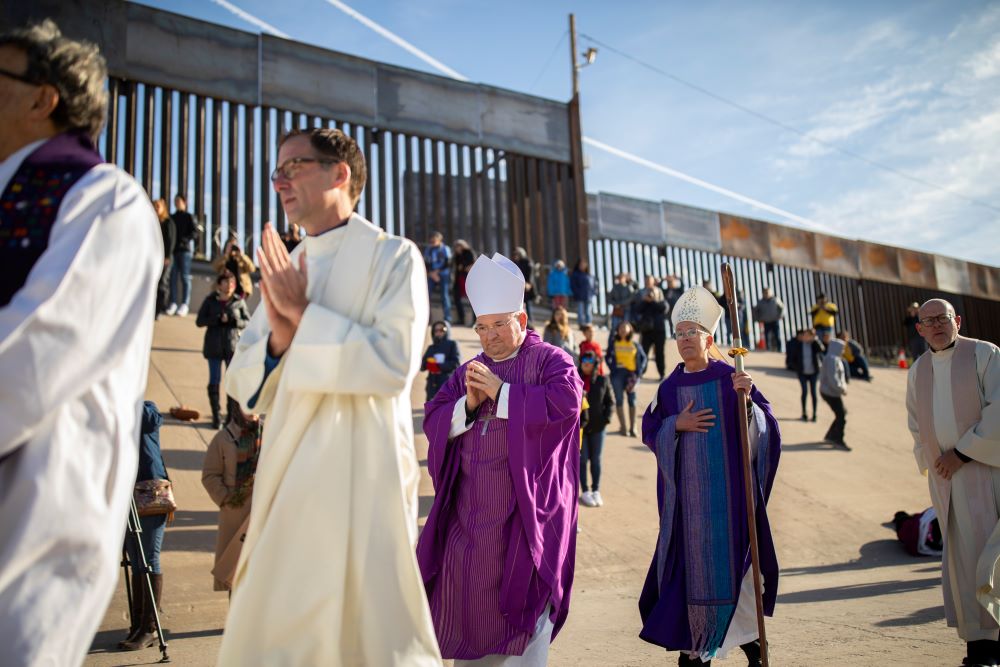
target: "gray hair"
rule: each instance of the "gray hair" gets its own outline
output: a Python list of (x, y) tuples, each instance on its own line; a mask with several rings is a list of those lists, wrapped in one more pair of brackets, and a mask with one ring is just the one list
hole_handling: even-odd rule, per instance
[(36, 83), (52, 85), (59, 93), (59, 101), (51, 116), (52, 121), (60, 131), (73, 130), (84, 132), (95, 141), (104, 127), (108, 105), (108, 94), (105, 88), (107, 73), (106, 63), (97, 46), (89, 42), (77, 41), (64, 37), (56, 24), (49, 18), (40, 23), (16, 29), (0, 34), (0, 46), (12, 46), (24, 51), (28, 62), (26, 78)]

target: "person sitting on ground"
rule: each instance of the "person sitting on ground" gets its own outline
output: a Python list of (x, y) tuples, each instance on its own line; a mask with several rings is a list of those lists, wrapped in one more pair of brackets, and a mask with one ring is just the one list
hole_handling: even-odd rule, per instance
[(461, 364), (460, 352), (457, 342), (450, 338), (450, 325), (443, 321), (436, 321), (431, 326), (432, 342), (422, 356), (421, 371), (429, 372), (426, 383), (426, 401), (430, 402), (445, 383)]
[(211, 498), (219, 508), (218, 529), (213, 573), (215, 591), (230, 591), (239, 555), (249, 519), (253, 486), (262, 440), (263, 424), (258, 415), (244, 412), (236, 401), (231, 401), (232, 418), (226, 427), (218, 431), (209, 444), (204, 458), (201, 482)]
[(250, 315), (245, 300), (236, 294), (236, 280), (232, 273), (225, 271), (216, 278), (216, 292), (207, 296), (200, 307), (196, 322), (197, 327), (206, 327), (203, 344), (203, 356), (208, 361), (209, 371), (209, 382), (207, 391), (212, 414), (212, 429), (218, 429), (221, 424), (221, 411), (219, 391), (224, 363), (228, 368), (240, 337), (240, 332), (248, 326)]
[[(619, 423), (619, 434), (636, 437), (635, 427), (636, 413), (636, 395), (635, 388), (647, 365), (647, 356), (642, 347), (633, 340), (634, 332), (631, 324), (625, 321), (620, 323), (615, 337), (610, 345), (605, 357), (611, 372), (611, 380)], [(627, 397), (629, 417), (627, 429), (625, 417), (624, 402)]]
[(569, 325), (568, 313), (564, 307), (557, 307), (553, 310), (552, 315), (543, 332), (543, 341), (567, 352), (572, 358), (576, 359), (577, 355), (575, 343), (572, 331)]
[[(582, 442), (580, 458), (580, 472), (581, 504), (588, 507), (603, 507), (603, 500), (599, 490), (601, 471), (601, 461), (605, 430), (611, 419), (614, 403), (609, 381), (598, 372), (602, 358), (590, 350), (581, 354), (580, 373), (583, 380), (586, 419), (582, 431)], [(588, 463), (592, 485), (588, 486)]]
[(849, 375), (866, 381), (871, 382), (872, 378), (870, 372), (868, 360), (860, 343), (853, 339), (849, 331), (844, 330), (837, 333), (837, 338), (845, 342), (844, 358), (848, 365), (848, 369)]
[(243, 253), (235, 237), (230, 237), (222, 253), (213, 260), (213, 267), (218, 275), (227, 270), (236, 277), (236, 286), (235, 293), (240, 297), (245, 299), (250, 297), (253, 292), (252, 273), (257, 270), (250, 257)]
[(894, 516), (892, 522), (899, 540), (910, 555), (915, 556), (943, 556), (943, 537), (934, 507), (931, 507), (922, 512), (912, 515), (904, 511), (897, 511)]
[(835, 414), (835, 418), (824, 437), (826, 441), (832, 443), (845, 450), (851, 450), (844, 440), (847, 412), (842, 398), (847, 395), (846, 386), (846, 375), (843, 360), (843, 353), (846, 347), (845, 341), (838, 339), (832, 339), (829, 343), (826, 353), (822, 361), (820, 376), (820, 393), (823, 399)]

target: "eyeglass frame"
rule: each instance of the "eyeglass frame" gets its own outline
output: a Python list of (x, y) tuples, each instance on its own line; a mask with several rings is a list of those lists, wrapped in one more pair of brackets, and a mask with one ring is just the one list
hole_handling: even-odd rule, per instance
[(502, 323), (497, 325), (483, 325), (477, 324), (472, 327), (474, 332), (480, 337), (487, 336), (492, 332), (500, 332), (503, 328), (508, 326), (516, 319), (517, 315), (515, 314)]
[(931, 328), (936, 325), (946, 325), (949, 321), (953, 321), (956, 317), (955, 313), (948, 312), (939, 315), (918, 319), (918, 323), (923, 327)]
[(0, 74), (14, 80), (33, 86), (42, 85), (42, 82), (30, 78), (25, 74), (19, 74), (0, 68)]
[(280, 165), (279, 165), (271, 172), (270, 177), (272, 184), (277, 184), (279, 176), (287, 181), (291, 181), (302, 170), (298, 170), (291, 176), (287, 175), (286, 168), (290, 165), (301, 165), (315, 163), (326, 165), (333, 165), (342, 161), (332, 158), (325, 158), (304, 156), (306, 157), (296, 157), (290, 158)]
[(675, 331), (675, 336), (678, 340), (687, 339), (694, 339), (701, 335), (711, 336), (711, 333), (699, 327), (695, 327), (684, 331)]

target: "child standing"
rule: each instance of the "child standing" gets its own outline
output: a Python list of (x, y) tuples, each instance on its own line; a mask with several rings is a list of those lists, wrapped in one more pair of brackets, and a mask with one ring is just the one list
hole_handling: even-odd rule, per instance
[(208, 362), (209, 370), (209, 382), (207, 390), (212, 413), (212, 428), (217, 429), (221, 426), (219, 390), (221, 381), (222, 365), (230, 363), (242, 330), (247, 326), (250, 316), (245, 300), (236, 294), (236, 278), (231, 272), (225, 271), (217, 276), (215, 293), (207, 296), (200, 307), (196, 322), (197, 327), (206, 327), (203, 346), (203, 355)]

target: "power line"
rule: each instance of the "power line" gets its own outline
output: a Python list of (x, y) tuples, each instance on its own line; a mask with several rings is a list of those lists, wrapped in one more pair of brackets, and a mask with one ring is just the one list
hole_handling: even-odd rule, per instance
[(358, 12), (340, 0), (326, 0), (329, 4), (353, 18), (365, 26), (394, 43), (426, 63), (453, 78), (462, 81), (468, 81), (468, 78), (445, 65), (403, 38)]
[(531, 92), (547, 70), (551, 62), (568, 35), (569, 30), (563, 31), (563, 33), (547, 59), (541, 70), (527, 90), (527, 92)]
[(289, 35), (279, 30), (270, 24), (238, 7), (227, 0), (213, 0), (211, 1), (220, 6), (245, 21), (266, 32), (276, 36), (288, 39)]
[(948, 187), (940, 185), (865, 156), (861, 154), (816, 137), (791, 125), (755, 110), (689, 81), (629, 54), (589, 35), (581, 33), (581, 36), (599, 46), (662, 76), (750, 115), (758, 119), (857, 160), (905, 179), (946, 193), (974, 204), (1000, 212), (1000, 207), (994, 205), (976, 198), (967, 196)]
[(820, 224), (789, 212), (733, 191), (697, 178), (664, 165), (654, 162), (588, 137), (583, 137), (584, 143), (634, 163), (712, 191), (744, 203), (758, 209), (763, 210), (800, 223), (805, 226), (819, 230), (824, 229)]

